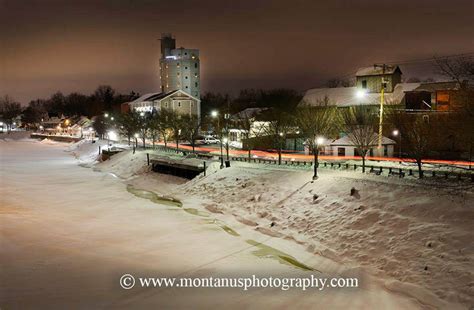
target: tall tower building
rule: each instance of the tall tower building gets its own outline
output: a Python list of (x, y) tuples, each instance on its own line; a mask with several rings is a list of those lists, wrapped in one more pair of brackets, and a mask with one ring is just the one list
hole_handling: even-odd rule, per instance
[(175, 40), (171, 34), (163, 34), (161, 38), (161, 50), (160, 69), (161, 91), (165, 93), (180, 89), (193, 96), (200, 99), (200, 71), (199, 50), (197, 49), (176, 48)]

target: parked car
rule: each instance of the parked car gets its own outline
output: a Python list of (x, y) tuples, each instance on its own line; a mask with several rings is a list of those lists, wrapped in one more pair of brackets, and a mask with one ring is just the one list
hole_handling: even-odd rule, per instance
[(210, 136), (206, 136), (204, 139), (204, 143), (207, 144), (215, 144), (220, 143), (220, 140), (215, 138), (215, 137)]

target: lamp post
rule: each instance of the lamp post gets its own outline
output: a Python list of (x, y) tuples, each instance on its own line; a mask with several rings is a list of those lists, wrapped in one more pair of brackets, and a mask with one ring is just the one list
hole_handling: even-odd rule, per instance
[(319, 162), (318, 158), (319, 154), (319, 148), (324, 142), (324, 138), (322, 137), (317, 137), (315, 140), (315, 149), (313, 150), (314, 154), (314, 171), (313, 180), (316, 180), (318, 177), (318, 172)]
[(402, 145), (401, 138), (402, 140), (401, 133), (399, 130), (395, 129), (395, 131), (394, 129), (392, 133), (394, 137), (395, 136), (398, 136), (399, 142), (398, 140), (399, 148), (399, 157), (401, 163), (402, 155)]
[(229, 136), (228, 121), (230, 119), (230, 115), (231, 114), (228, 113), (224, 114), (225, 129), (226, 139), (225, 137), (226, 149), (226, 164), (228, 167), (229, 163), (229, 147), (228, 140)]
[(222, 131), (220, 128), (220, 123), (219, 114), (217, 110), (213, 110), (212, 112), (211, 110), (211, 117), (217, 119), (217, 129), (219, 134), (220, 146), (220, 169), (222, 169), (224, 168), (223, 157), (223, 142)]
[(139, 134), (137, 133), (134, 135), (135, 139), (135, 148), (138, 148), (138, 140)]
[(379, 121), (379, 127), (378, 146), (379, 150), (381, 149), (382, 145), (383, 123), (383, 114), (384, 100), (385, 86), (386, 88), (385, 73), (387, 68), (387, 64), (374, 64), (374, 69), (378, 68), (382, 68), (382, 76), (380, 94), (380, 100)]
[(226, 160), (228, 163), (229, 159), (229, 145), (228, 141), (229, 142), (227, 137), (223, 138), (223, 143), (225, 144), (226, 150)]

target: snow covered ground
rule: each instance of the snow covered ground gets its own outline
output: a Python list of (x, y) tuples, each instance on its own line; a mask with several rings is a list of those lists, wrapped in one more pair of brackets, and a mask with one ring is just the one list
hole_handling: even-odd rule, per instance
[[(200, 176), (189, 182), (176, 177), (149, 172), (144, 152), (123, 152), (102, 163), (97, 161), (98, 144), (83, 143), (67, 146), (58, 142), (10, 141), (0, 140), (1, 170), (0, 205), (0, 308), (63, 308), (74, 304), (78, 308), (105, 307), (124, 308), (165, 307), (288, 308), (367, 309), (468, 308), (473, 306), (472, 247), (473, 194), (469, 188), (428, 188), (422, 184), (392, 179), (359, 179), (360, 174), (322, 170), (320, 180), (310, 183), (311, 172), (234, 163), (232, 168), (221, 170), (215, 165), (210, 166), (207, 177)], [(271, 255), (257, 256), (249, 240), (260, 242), (286, 253), (298, 261), (329, 276), (349, 275), (361, 277), (361, 288), (302, 292), (296, 289), (285, 292), (275, 289), (256, 289), (252, 291), (204, 289), (119, 289), (118, 280), (123, 273), (160, 276), (195, 275), (202, 276), (264, 274), (294, 276), (310, 273), (285, 263)], [(140, 197), (150, 198), (150, 194), (136, 189), (150, 190), (158, 194), (179, 199), (183, 206), (179, 208)]]

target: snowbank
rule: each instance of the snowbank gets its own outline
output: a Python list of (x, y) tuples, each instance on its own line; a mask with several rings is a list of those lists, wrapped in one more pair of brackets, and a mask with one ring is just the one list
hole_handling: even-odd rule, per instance
[(95, 169), (113, 174), (140, 188), (167, 194), (184, 201), (199, 201), (199, 209), (234, 219), (247, 227), (268, 236), (290, 240), (305, 247), (307, 251), (346, 265), (361, 266), (382, 277), (388, 276), (395, 280), (386, 283), (385, 288), (416, 299), (426, 307), (444, 308), (458, 304), (472, 305), (474, 301), (472, 261), (474, 254), (472, 225), (474, 217), (474, 195), (472, 186), (459, 188), (442, 185), (430, 186), (418, 180), (379, 177), (358, 173), (321, 169), (319, 179), (311, 183), (312, 171), (233, 162), (231, 168), (221, 170), (217, 162), (209, 165), (206, 178), (202, 174), (188, 183), (179, 178), (152, 173), (146, 163), (146, 151), (125, 151), (104, 162), (97, 162), (98, 145), (80, 142), (70, 148), (82, 163), (95, 164)]
[[(390, 276), (400, 281), (414, 284), (432, 292), (441, 299), (466, 305), (473, 305), (474, 297), (472, 261), (474, 254), (472, 223), (474, 218), (474, 195), (472, 190), (433, 188), (405, 180), (385, 179), (381, 182), (378, 178), (363, 179), (352, 174), (339, 171), (321, 170), (319, 179), (311, 183), (312, 172), (282, 169), (237, 163), (233, 163), (233, 168), (209, 171), (207, 177), (199, 177), (181, 187), (176, 193), (182, 192), (182, 196), (197, 196), (202, 198), (209, 209), (234, 216), (241, 222), (264, 234), (289, 239), (306, 246), (307, 250), (340, 262), (374, 268), (374, 273)], [(430, 300), (427, 304), (437, 303), (421, 290), (408, 289), (406, 293), (425, 297)], [(396, 289), (406, 286), (396, 285)], [(437, 301), (442, 308), (443, 302)]]

